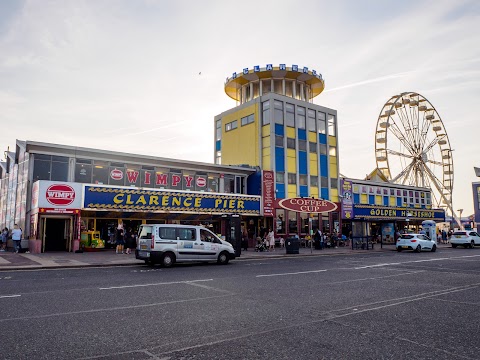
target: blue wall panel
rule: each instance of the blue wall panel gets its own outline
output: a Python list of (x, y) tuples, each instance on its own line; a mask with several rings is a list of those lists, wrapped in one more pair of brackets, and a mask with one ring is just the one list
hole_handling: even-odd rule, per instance
[(307, 140), (306, 131), (307, 130), (302, 129), (298, 129), (298, 139), (301, 140)]
[(285, 186), (286, 185), (277, 183), (276, 186), (276, 195), (277, 199), (281, 199), (285, 198)]
[(402, 206), (402, 198), (401, 197), (397, 197), (397, 206), (400, 207)]
[(307, 174), (307, 153), (303, 151), (299, 151), (298, 153), (299, 157), (299, 174)]
[(321, 188), (321, 192), (320, 194), (321, 198), (325, 200), (329, 200), (329, 195), (328, 188)]
[(285, 170), (285, 149), (280, 147), (275, 147), (275, 171), (280, 172), (284, 172)]
[(326, 134), (319, 134), (319, 142), (322, 144), (327, 144), (327, 139)]
[(383, 205), (385, 206), (389, 206), (389, 198), (388, 196), (384, 196), (383, 199)]
[(320, 155), (320, 175), (328, 177), (328, 159), (326, 155)]
[(353, 200), (354, 204), (360, 204), (360, 194), (353, 194)]
[(284, 135), (284, 125), (280, 124), (275, 124), (275, 135), (285, 136)]
[(216, 143), (216, 151), (220, 151), (221, 149), (221, 140), (217, 140)]
[(307, 197), (309, 196), (308, 191), (308, 186), (302, 185), (300, 185), (300, 196)]
[(375, 195), (369, 195), (368, 198), (368, 203), (371, 205), (375, 205)]

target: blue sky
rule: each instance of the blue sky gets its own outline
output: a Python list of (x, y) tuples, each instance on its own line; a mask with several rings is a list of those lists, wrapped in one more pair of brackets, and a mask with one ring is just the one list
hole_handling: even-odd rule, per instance
[(480, 93), (480, 4), (476, 1), (179, 1), (51, 1), (45, 0), (23, 1), (1, 0), (0, 8), (0, 149), (13, 148), (16, 139), (41, 141), (208, 162), (213, 162), (213, 116), (235, 106), (235, 102), (226, 96), (223, 87), (225, 78), (233, 72), (256, 65), (287, 63), (307, 66), (323, 73), (327, 89), (313, 102), (338, 110), (340, 173), (353, 178), (362, 178), (375, 167), (374, 137), (378, 115), (384, 103), (393, 95), (412, 90), (423, 95), (435, 106), (445, 125), (454, 153), (455, 180), (454, 189), (454, 208), (464, 208), (463, 216), (473, 213), (471, 182), (480, 180), (474, 176), (473, 166), (480, 166), (480, 147), (477, 103)]

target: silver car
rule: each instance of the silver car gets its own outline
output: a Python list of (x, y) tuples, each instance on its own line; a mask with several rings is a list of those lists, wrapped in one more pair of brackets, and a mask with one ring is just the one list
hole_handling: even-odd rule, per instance
[(169, 267), (178, 262), (204, 262), (215, 261), (220, 264), (227, 264), (230, 260), (235, 258), (235, 252), (233, 246), (228, 242), (221, 239), (216, 235), (205, 227), (201, 226), (169, 224), (145, 224), (140, 226), (138, 237), (138, 242), (136, 252), (136, 258), (143, 260), (148, 264), (154, 265), (158, 263), (165, 267)]

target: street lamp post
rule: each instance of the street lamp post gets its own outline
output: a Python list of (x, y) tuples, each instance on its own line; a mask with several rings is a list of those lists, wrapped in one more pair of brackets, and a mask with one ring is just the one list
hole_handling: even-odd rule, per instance
[(459, 227), (461, 231), (463, 229), (462, 222), (462, 215), (463, 209), (459, 209), (457, 210), (459, 213), (459, 222), (460, 220)]

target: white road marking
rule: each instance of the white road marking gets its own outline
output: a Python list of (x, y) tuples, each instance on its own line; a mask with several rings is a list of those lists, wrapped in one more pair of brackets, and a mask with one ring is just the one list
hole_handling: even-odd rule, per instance
[(73, 315), (87, 314), (94, 313), (115, 311), (124, 310), (144, 308), (166, 305), (179, 304), (198, 301), (208, 300), (221, 298), (228, 297), (234, 295), (227, 294), (219, 295), (207, 297), (188, 299), (177, 300), (164, 302), (125, 306), (111, 307), (105, 308), (84, 310), (76, 311), (55, 313), (40, 315), (36, 315), (20, 317), (0, 319), (0, 322), (26, 320), (46, 318)]
[(7, 260), (2, 257), (0, 257), (0, 264), (11, 264), (11, 262)]
[(172, 282), (154, 283), (144, 284), (128, 285), (122, 286), (118, 286), (102, 288), (98, 289), (102, 290), (122, 289), (127, 288), (145, 287), (152, 286), (168, 285), (179, 284), (186, 284), (198, 282), (202, 282), (213, 281), (213, 279), (205, 279), (201, 280), (182, 281)]
[(10, 298), (19, 297), (22, 295), (2, 295), (4, 296), (0, 296), (0, 298)]
[(321, 269), (323, 270), (317, 270), (298, 272), (286, 273), (268, 274), (262, 275), (258, 275), (256, 276), (257, 278), (262, 277), (269, 277), (278, 276), (295, 275), (302, 274), (315, 273), (324, 272), (328, 271), (325, 269)]

